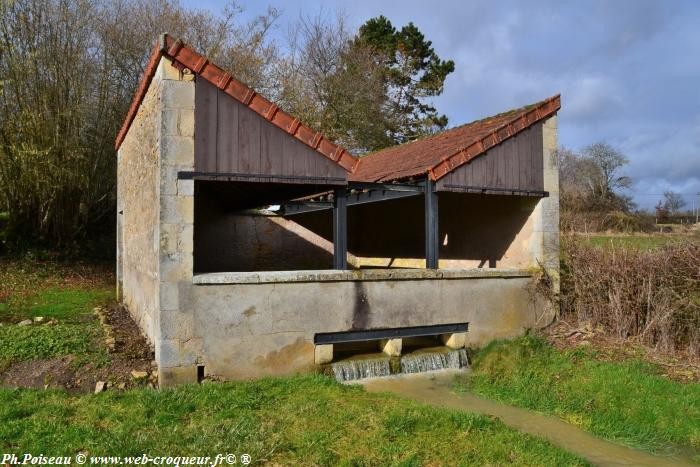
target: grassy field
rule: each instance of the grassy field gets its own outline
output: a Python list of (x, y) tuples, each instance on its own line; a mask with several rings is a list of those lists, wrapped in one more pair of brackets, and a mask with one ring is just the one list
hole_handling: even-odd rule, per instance
[[(358, 387), (346, 387), (318, 374), (241, 383), (209, 383), (159, 391), (143, 387), (124, 391), (112, 389), (100, 394), (79, 394), (53, 389), (45, 390), (0, 388), (0, 452), (59, 454), (74, 454), (80, 451), (93, 455), (214, 455), (218, 453), (248, 453), (258, 463), (329, 465), (508, 465), (582, 465), (586, 462), (546, 442), (515, 431), (490, 418), (420, 405), (387, 395), (370, 394)], [(602, 437), (657, 451), (675, 445), (700, 449), (700, 387), (696, 384), (678, 384), (657, 375), (651, 366), (638, 362), (608, 363), (599, 361), (589, 348), (558, 352), (540, 339), (529, 337), (506, 343), (494, 343), (476, 355), (473, 377), (459, 384), (486, 397), (556, 415)], [(99, 268), (32, 262), (0, 263), (0, 359), (6, 365), (29, 360), (71, 355), (78, 366), (84, 362), (95, 364), (115, 357), (104, 349), (99, 323), (91, 309), (112, 299), (112, 277)], [(43, 316), (42, 323), (18, 327), (17, 321)]]
[[(82, 451), (92, 455), (215, 455), (219, 453), (250, 454), (257, 463), (324, 465), (486, 465), (516, 464), (525, 465), (586, 465), (582, 460), (541, 440), (520, 433), (486, 417), (427, 407), (389, 396), (370, 394), (358, 387), (347, 387), (319, 374), (244, 383), (206, 384), (159, 391), (143, 387), (124, 391), (112, 389), (100, 394), (78, 394), (56, 389), (45, 390), (0, 388), (0, 452), (69, 455)], [(112, 276), (99, 270), (46, 263), (5, 261), (0, 268), (0, 356), (6, 366), (29, 360), (71, 355), (76, 365), (106, 361), (115, 355), (107, 353), (100, 335), (102, 329), (91, 309), (112, 299)], [(44, 322), (20, 327), (17, 322), (43, 316)]]
[[(99, 363), (107, 358), (105, 350), (94, 345), (101, 335), (99, 324), (92, 312), (93, 307), (106, 303), (113, 296), (113, 288), (105, 281), (94, 280), (94, 276), (81, 275), (79, 267), (71, 273), (63, 273), (62, 268), (51, 263), (47, 265), (28, 262), (14, 262), (2, 261), (0, 265), (0, 344), (0, 370), (17, 361), (74, 355), (76, 366), (89, 361)], [(34, 320), (35, 317), (43, 320), (28, 326), (16, 326), (22, 320)]]
[(370, 394), (358, 387), (343, 386), (323, 376), (313, 375), (281, 379), (268, 379), (246, 383), (207, 384), (160, 391), (144, 389), (77, 396), (57, 391), (15, 390), (0, 389), (0, 448), (5, 452), (25, 452), (67, 455), (82, 451), (92, 455), (214, 455), (218, 453), (248, 453), (256, 463), (329, 465), (585, 465), (583, 461), (545, 442), (509, 429), (499, 422), (480, 416), (427, 407), (389, 396)]
[(604, 438), (654, 451), (672, 449), (677, 446), (700, 453), (700, 383), (681, 384), (659, 375), (653, 367), (640, 361), (631, 361), (614, 363), (597, 360), (595, 350), (583, 347), (561, 352), (553, 348), (541, 338), (525, 337), (513, 341), (492, 343), (477, 354), (473, 363), (473, 375), (458, 384), (463, 388), (492, 399), (558, 416), (577, 426)]
[(644, 250), (659, 248), (672, 243), (688, 241), (700, 241), (699, 235), (659, 234), (621, 234), (617, 235), (595, 234), (578, 234), (577, 237), (586, 241), (595, 246), (606, 248), (634, 248)]

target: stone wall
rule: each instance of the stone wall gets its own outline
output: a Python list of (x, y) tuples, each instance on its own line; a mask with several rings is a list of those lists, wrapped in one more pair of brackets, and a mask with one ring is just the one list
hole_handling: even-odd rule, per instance
[(534, 223), (533, 228), (533, 239), (531, 243), (531, 250), (533, 255), (551, 278), (553, 293), (558, 294), (560, 290), (560, 245), (559, 222), (559, 170), (556, 152), (558, 144), (557, 119), (556, 115), (546, 120), (543, 125), (543, 154), (544, 190), (549, 192), (549, 197), (542, 199), (538, 204), (536, 210), (533, 214)]
[(193, 332), (192, 308), (189, 295), (192, 287), (193, 216), (194, 181), (177, 179), (178, 171), (192, 171), (194, 167), (194, 76), (178, 71), (167, 58), (162, 58), (138, 113), (119, 151), (118, 180), (118, 274), (120, 296), (143, 331), (154, 345), (161, 383), (182, 374), (186, 380), (196, 380), (196, 359), (201, 353)]
[[(195, 248), (194, 267), (195, 272), (239, 271), (304, 270), (311, 269), (331, 269), (333, 264), (333, 243), (289, 219), (284, 218), (268, 211), (232, 211), (225, 200), (208, 191), (206, 182), (198, 182), (195, 204), (196, 216), (194, 235)], [(331, 213), (326, 211), (327, 223), (331, 224)]]
[(161, 86), (162, 110), (161, 149), (159, 265), (160, 337), (155, 346), (159, 372), (159, 381), (162, 386), (172, 383), (196, 381), (197, 375), (196, 364), (201, 352), (199, 335), (195, 332), (191, 299), (193, 263), (194, 180), (178, 180), (177, 172), (194, 170), (194, 142), (195, 120), (194, 116), (195, 88), (192, 74), (181, 74), (164, 59), (162, 66), (169, 71)]
[(216, 284), (222, 282), (241, 280), (241, 276), (219, 274), (196, 276), (196, 281), (213, 283), (195, 285), (193, 297), (195, 325), (202, 337), (202, 360), (206, 373), (232, 379), (288, 374), (310, 369), (314, 364), (314, 334), (323, 332), (461, 323), (469, 322), (467, 345), (481, 346), (493, 339), (520, 335), (527, 329), (541, 326), (551, 321), (551, 315), (544, 315), (538, 298), (531, 290), (531, 277), (524, 271), (483, 271), (455, 272), (445, 278), (438, 271), (418, 270), (414, 271), (369, 271), (371, 280), (359, 272), (338, 273), (334, 272), (260, 273), (255, 280), (262, 278), (263, 283)]
[(117, 217), (117, 280), (118, 296), (128, 308), (134, 319), (152, 343), (158, 338), (158, 280), (159, 190), (160, 157), (161, 93), (160, 84), (162, 73), (158, 73), (155, 77), (118, 152)]

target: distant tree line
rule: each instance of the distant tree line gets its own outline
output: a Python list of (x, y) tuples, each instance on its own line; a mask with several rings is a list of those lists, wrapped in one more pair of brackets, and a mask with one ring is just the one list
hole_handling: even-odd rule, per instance
[(607, 230), (643, 230), (653, 228), (653, 223), (667, 220), (671, 217), (681, 215), (686, 203), (681, 194), (666, 189), (653, 212), (639, 210), (625, 190), (631, 187), (632, 179), (622, 173), (630, 160), (621, 152), (605, 142), (599, 142), (585, 147), (578, 152), (562, 147), (557, 150), (560, 175), (560, 195), (561, 223), (564, 230), (584, 231)]
[[(165, 32), (182, 38), (243, 81), (358, 155), (445, 129), (448, 120), (428, 100), (442, 93), (445, 79), (454, 69), (453, 61), (440, 59), (425, 36), (411, 23), (398, 29), (385, 17), (372, 18), (356, 31), (350, 31), (343, 17), (320, 15), (299, 18), (283, 44), (273, 39), (271, 31), (282, 12), (272, 8), (251, 20), (243, 20), (242, 8), (231, 2), (219, 14), (184, 7), (176, 0), (0, 0), (0, 211), (3, 217), (0, 238), (7, 250), (33, 245), (64, 249), (82, 249), (91, 238), (108, 238), (114, 230), (116, 156), (113, 143), (158, 34)], [(112, 252), (112, 244), (97, 245)]]
[(566, 230), (599, 230), (609, 228), (626, 230), (633, 227), (634, 220), (630, 215), (635, 206), (630, 197), (623, 193), (623, 189), (631, 187), (632, 179), (622, 173), (629, 161), (627, 157), (609, 144), (604, 142), (598, 142), (585, 147), (579, 153), (566, 148), (560, 148), (557, 152), (560, 174), (560, 202), (562, 227)]

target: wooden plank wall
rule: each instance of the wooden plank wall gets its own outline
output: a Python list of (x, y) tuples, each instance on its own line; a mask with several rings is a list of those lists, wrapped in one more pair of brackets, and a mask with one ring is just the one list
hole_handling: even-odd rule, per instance
[(449, 185), (464, 187), (506, 189), (536, 191), (543, 191), (543, 153), (542, 124), (538, 123), (484, 153), (468, 163), (458, 168), (438, 181), (437, 187), (438, 191), (450, 191)]
[(267, 121), (262, 117), (205, 80), (197, 79), (195, 91), (195, 172), (230, 174), (239, 173), (281, 177), (279, 181), (290, 183), (289, 177), (318, 177), (345, 180), (347, 172), (340, 166)]

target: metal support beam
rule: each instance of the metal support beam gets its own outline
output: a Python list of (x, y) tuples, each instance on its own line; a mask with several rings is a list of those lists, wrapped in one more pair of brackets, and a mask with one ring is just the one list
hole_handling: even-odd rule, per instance
[(333, 202), (315, 201), (307, 202), (303, 201), (299, 202), (291, 201), (281, 205), (281, 212), (283, 216), (287, 216), (316, 211), (332, 209), (333, 207)]
[(414, 192), (421, 193), (424, 189), (422, 181), (415, 184), (383, 183), (379, 182), (360, 182), (352, 181), (347, 183), (350, 189), (375, 190), (405, 192)]
[(452, 324), (445, 324), (397, 328), (351, 331), (324, 333), (318, 333), (314, 335), (314, 342), (316, 345), (323, 344), (330, 344), (350, 342), (358, 342), (372, 340), (411, 337), (431, 336), (468, 331), (468, 323), (456, 323)]
[[(359, 192), (346, 194), (348, 207), (364, 204), (420, 195), (424, 191), (424, 187), (419, 187), (420, 191), (399, 189), (397, 190), (391, 189), (391, 190), (380, 187)], [(322, 201), (300, 202), (291, 201), (283, 204), (283, 215), (287, 216), (326, 209), (332, 208), (331, 203), (327, 203)]]
[(378, 189), (376, 190), (372, 190), (353, 193), (347, 195), (348, 201), (348, 206), (351, 206), (369, 203), (384, 201), (413, 196), (420, 195), (420, 192), (410, 191), (387, 191)]
[(466, 193), (493, 195), (510, 195), (521, 196), (544, 197), (548, 197), (549, 193), (546, 191), (515, 189), (500, 188), (467, 186), (450, 184), (446, 184), (442, 187), (441, 191), (457, 192)]
[(334, 190), (333, 211), (333, 232), (334, 254), (334, 269), (343, 270), (347, 270), (347, 204), (346, 189), (343, 187)]
[(426, 268), (433, 269), (437, 269), (439, 259), (438, 255), (439, 249), (438, 214), (438, 196), (435, 190), (435, 182), (427, 178), (425, 186), (425, 246)]
[(326, 185), (346, 185), (346, 178), (338, 177), (295, 176), (291, 175), (273, 174), (213, 172), (183, 171), (179, 171), (177, 175), (179, 180), (194, 180), (245, 181), (275, 183), (289, 183), (293, 184), (298, 183)]

